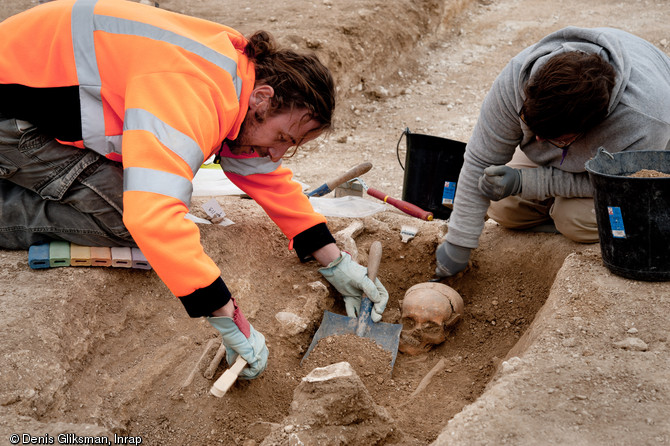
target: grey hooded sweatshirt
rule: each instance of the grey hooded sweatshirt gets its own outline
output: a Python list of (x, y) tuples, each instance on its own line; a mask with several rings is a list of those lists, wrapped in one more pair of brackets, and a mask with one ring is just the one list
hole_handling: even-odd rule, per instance
[[(536, 44), (524, 50), (512, 59), (497, 78), (484, 100), (478, 121), (466, 148), (464, 164), (459, 176), (453, 211), (448, 222), (447, 241), (458, 246), (476, 249), (484, 224), (485, 217), (490, 201), (478, 190), (478, 181), (487, 166), (503, 165), (510, 161), (517, 146), (540, 168), (522, 169), (522, 188), (520, 196), (527, 199), (542, 200), (551, 197), (592, 197), (593, 193), (584, 164), (602, 147), (611, 153), (629, 150), (668, 150), (670, 146), (670, 58), (649, 42), (620, 30), (609, 28), (592, 29), (568, 27), (549, 35)], [(523, 90), (526, 83), (546, 61), (555, 55), (570, 51), (580, 51), (599, 54), (615, 68), (616, 82), (612, 94), (607, 117), (603, 122), (580, 137), (570, 146), (562, 163), (562, 150), (545, 141), (537, 141), (536, 136), (520, 119), (518, 113), (525, 99)]]

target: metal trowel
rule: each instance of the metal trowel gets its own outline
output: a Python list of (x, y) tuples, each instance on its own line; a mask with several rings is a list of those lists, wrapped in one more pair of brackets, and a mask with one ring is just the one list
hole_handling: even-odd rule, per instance
[[(372, 303), (368, 297), (363, 295), (359, 314), (357, 318), (345, 316), (326, 311), (321, 324), (316, 332), (310, 345), (301, 362), (305, 360), (321, 339), (330, 336), (352, 334), (356, 336), (371, 339), (391, 354), (390, 370), (392, 371), (398, 352), (399, 341), (402, 325), (379, 322), (375, 323), (371, 320)], [(382, 254), (382, 246), (379, 241), (375, 241), (370, 248), (368, 263), (368, 277), (374, 282), (376, 278)]]

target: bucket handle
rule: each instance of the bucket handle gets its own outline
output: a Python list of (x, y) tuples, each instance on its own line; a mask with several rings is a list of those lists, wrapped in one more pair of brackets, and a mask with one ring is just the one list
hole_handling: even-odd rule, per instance
[(403, 171), (405, 170), (405, 168), (400, 159), (399, 150), (399, 146), (402, 139), (404, 135), (411, 133), (408, 127), (406, 127), (406, 129), (402, 132), (397, 144), (396, 149), (396, 153), (398, 161)]
[(601, 154), (608, 157), (612, 160), (614, 160), (614, 155), (606, 150), (604, 147), (600, 146), (597, 150), (597, 152), (596, 157), (601, 155)]

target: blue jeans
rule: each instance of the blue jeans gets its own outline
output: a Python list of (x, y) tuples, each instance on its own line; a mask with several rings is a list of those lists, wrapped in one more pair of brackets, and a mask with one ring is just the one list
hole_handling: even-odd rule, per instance
[(0, 249), (25, 249), (34, 244), (55, 240), (63, 240), (86, 246), (137, 246), (122, 222), (123, 170), (121, 164), (111, 161), (92, 151), (61, 144), (53, 139), (40, 134), (39, 130), (27, 122), (0, 117)]

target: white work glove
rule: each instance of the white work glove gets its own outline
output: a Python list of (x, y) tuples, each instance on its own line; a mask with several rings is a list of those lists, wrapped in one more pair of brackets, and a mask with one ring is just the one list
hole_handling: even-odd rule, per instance
[(458, 246), (445, 241), (436, 249), (436, 261), (437, 265), (435, 273), (439, 278), (444, 278), (452, 276), (462, 271), (467, 267), (470, 257), (471, 249)]
[(253, 379), (257, 377), (265, 370), (269, 353), (266, 345), (264, 336), (253, 328), (253, 327), (242, 314), (233, 299), (235, 310), (233, 317), (206, 317), (207, 321), (216, 329), (221, 333), (223, 343), (226, 348), (226, 360), (229, 365), (233, 364), (237, 358), (238, 354), (247, 361), (248, 365), (240, 372), (239, 377), (246, 379)]
[(319, 271), (336, 289), (343, 296), (348, 317), (357, 317), (360, 311), (361, 299), (363, 293), (368, 297), (373, 304), (371, 311), (371, 318), (373, 322), (377, 322), (381, 320), (382, 314), (386, 307), (388, 301), (389, 295), (387, 291), (380, 281), (376, 278), (374, 283), (367, 277), (367, 268), (353, 261), (349, 253), (343, 252), (340, 256), (324, 268), (320, 268)]
[(489, 166), (484, 170), (484, 174), (480, 177), (478, 185), (480, 191), (488, 198), (493, 201), (498, 201), (510, 195), (516, 195), (520, 193), (522, 184), (521, 175), (521, 171), (507, 166), (502, 165), (500, 166)]

